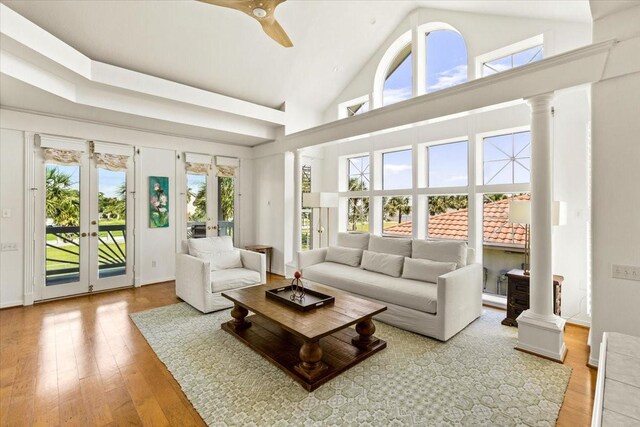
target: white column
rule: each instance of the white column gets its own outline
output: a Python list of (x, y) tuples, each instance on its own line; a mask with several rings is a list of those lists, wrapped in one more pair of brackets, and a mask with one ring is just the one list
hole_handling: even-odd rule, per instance
[(550, 93), (533, 97), (527, 100), (531, 110), (531, 239), (530, 308), (522, 313), (518, 318), (518, 344), (516, 348), (557, 360), (562, 361), (566, 353), (563, 334), (565, 321), (553, 313), (552, 235), (552, 163), (552, 126), (551, 103), (554, 95)]
[(302, 175), (301, 152), (300, 150), (295, 150), (294, 155), (294, 198), (293, 245), (293, 263), (297, 265), (297, 254), (301, 249), (301, 225), (302, 203)]

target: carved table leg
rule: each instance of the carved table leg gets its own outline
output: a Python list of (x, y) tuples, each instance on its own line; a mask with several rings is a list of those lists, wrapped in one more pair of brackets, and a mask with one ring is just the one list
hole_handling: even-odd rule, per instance
[(327, 369), (327, 365), (322, 362), (323, 351), (318, 342), (319, 341), (305, 341), (299, 351), (300, 362), (295, 366), (295, 370), (302, 375), (308, 380), (314, 380)]
[(379, 342), (378, 338), (373, 336), (376, 329), (374, 324), (371, 318), (367, 318), (356, 324), (356, 330), (360, 337), (352, 338), (352, 344), (359, 348), (363, 350), (370, 350), (373, 346)]
[(245, 318), (248, 314), (248, 310), (245, 308), (237, 304), (236, 303), (231, 311), (231, 315), (234, 319), (228, 322), (228, 323), (234, 330), (238, 331), (246, 329), (251, 326), (251, 322), (246, 320)]

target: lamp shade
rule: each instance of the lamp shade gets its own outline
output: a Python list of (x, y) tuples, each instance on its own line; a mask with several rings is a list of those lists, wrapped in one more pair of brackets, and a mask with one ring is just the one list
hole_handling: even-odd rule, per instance
[(312, 208), (332, 208), (338, 206), (338, 197), (337, 193), (323, 192), (312, 192), (308, 193), (303, 193), (303, 207)]
[(509, 203), (509, 220), (511, 223), (528, 224), (530, 223), (530, 218), (531, 204), (529, 200), (511, 200)]

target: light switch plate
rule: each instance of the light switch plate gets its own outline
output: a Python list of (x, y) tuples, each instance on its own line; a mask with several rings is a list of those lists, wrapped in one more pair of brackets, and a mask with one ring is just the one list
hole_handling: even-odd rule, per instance
[(10, 218), (11, 216), (11, 209), (5, 208), (3, 209), (2, 210), (2, 217), (5, 218)]
[(640, 281), (640, 267), (636, 266), (618, 265), (614, 264), (612, 267), (612, 277), (615, 278), (629, 280), (633, 280)]

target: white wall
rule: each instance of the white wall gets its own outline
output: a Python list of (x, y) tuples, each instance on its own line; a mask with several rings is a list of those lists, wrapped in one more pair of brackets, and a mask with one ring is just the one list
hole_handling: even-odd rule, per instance
[[(252, 150), (248, 148), (164, 135), (92, 123), (13, 111), (2, 109), (0, 116), (1, 139), (0, 158), (0, 209), (12, 208), (12, 217), (0, 219), (1, 242), (18, 242), (19, 252), (0, 252), (0, 306), (22, 305), (24, 284), (22, 263), (24, 243), (23, 229), (24, 225), (23, 216), (24, 195), (28, 194), (23, 181), (23, 171), (24, 132), (42, 133), (132, 145), (141, 148), (136, 160), (137, 182), (136, 215), (136, 286), (173, 279), (177, 221), (175, 205), (180, 189), (176, 180), (176, 153), (187, 151), (241, 158), (239, 182), (240, 197), (238, 225), (240, 246), (254, 242), (254, 234)], [(170, 177), (170, 202), (173, 206), (169, 229), (149, 229), (148, 224), (148, 177), (153, 175)], [(152, 261), (156, 261), (156, 267), (152, 267)]]
[[(1, 244), (10, 243), (17, 243), (18, 251), (0, 251), (0, 308), (10, 306), (23, 304), (24, 290), (23, 284), (24, 228), (23, 220), (24, 192), (24, 173), (22, 167), (24, 159), (24, 139), (23, 132), (6, 129), (0, 129), (0, 240)], [(2, 213), (6, 210), (10, 210), (10, 217), (5, 217)]]
[[(629, 56), (618, 56), (610, 67), (634, 72), (594, 84), (592, 88), (592, 171), (593, 273), (593, 314), (590, 363), (597, 364), (603, 331), (613, 331), (640, 336), (640, 282), (611, 278), (612, 264), (619, 264), (640, 266), (640, 145), (637, 140), (640, 133), (640, 74), (633, 64), (637, 57), (637, 50)], [(640, 37), (640, 5), (613, 15), (606, 16), (594, 22), (594, 42), (615, 38), (623, 40)]]
[(475, 78), (475, 57), (532, 37), (540, 34), (544, 34), (544, 48), (546, 57), (587, 45), (591, 42), (591, 24), (577, 23), (481, 14), (422, 8), (413, 12), (403, 20), (372, 57), (341, 93), (326, 109), (324, 113), (325, 123), (338, 119), (338, 104), (368, 94), (372, 93), (375, 72), (382, 57), (389, 47), (397, 38), (411, 29), (413, 25), (434, 22), (447, 23), (457, 29), (465, 39), (468, 58), (468, 73), (469, 79)]

